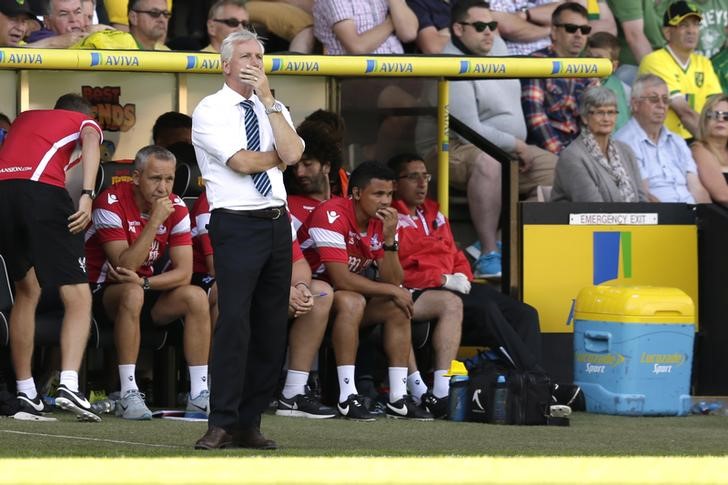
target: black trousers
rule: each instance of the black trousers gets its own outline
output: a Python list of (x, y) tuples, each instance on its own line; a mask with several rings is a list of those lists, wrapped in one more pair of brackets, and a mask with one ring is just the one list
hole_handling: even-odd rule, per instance
[(285, 213), (277, 219), (265, 219), (213, 211), (208, 228), (214, 253), (214, 260), (218, 292), (219, 317), (214, 331), (210, 366), (211, 392), (209, 426), (223, 427), (227, 432), (259, 426), (261, 414), (267, 407), (276, 389), (285, 354), (287, 339), (287, 315), (291, 273), (291, 231), (288, 218)]
[(471, 292), (466, 295), (455, 292), (463, 300), (464, 322), (462, 337), (462, 345), (491, 345), (496, 344), (505, 348), (519, 367), (525, 369), (533, 369), (540, 366), (542, 352), (538, 313), (536, 309), (496, 290), (489, 285), (479, 284), (472, 284)]

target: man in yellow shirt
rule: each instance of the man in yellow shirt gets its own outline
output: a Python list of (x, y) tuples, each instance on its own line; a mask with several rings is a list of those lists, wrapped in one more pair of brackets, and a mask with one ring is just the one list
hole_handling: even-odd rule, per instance
[(645, 56), (640, 64), (639, 75), (651, 73), (660, 77), (667, 83), (670, 98), (669, 109), (665, 125), (671, 131), (677, 133), (687, 140), (697, 136), (699, 115), (708, 97), (721, 92), (721, 86), (709, 59), (695, 52), (699, 38), (699, 28), (702, 17), (698, 9), (693, 3), (682, 0), (672, 3), (665, 12), (663, 20), (663, 32), (668, 42), (666, 46)]
[(71, 48), (105, 49), (129, 49), (170, 51), (164, 44), (166, 39), (169, 20), (171, 13), (167, 8), (167, 0), (131, 0), (128, 5), (129, 33), (118, 30), (106, 30), (94, 33)]
[[(103, 0), (104, 6), (107, 12), (111, 26), (118, 30), (129, 32), (128, 7), (129, 0)], [(167, 0), (167, 10), (171, 12), (173, 5), (173, 0)]]

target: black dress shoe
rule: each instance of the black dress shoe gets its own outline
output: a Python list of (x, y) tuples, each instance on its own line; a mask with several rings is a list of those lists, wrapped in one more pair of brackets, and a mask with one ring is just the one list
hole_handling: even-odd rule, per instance
[(233, 435), (233, 444), (238, 447), (265, 450), (274, 450), (278, 447), (275, 441), (265, 438), (258, 428), (254, 427), (243, 430), (236, 431)]
[(207, 431), (195, 444), (194, 448), (207, 450), (214, 449), (222, 449), (231, 446), (233, 442), (233, 436), (222, 428), (214, 426), (207, 429)]

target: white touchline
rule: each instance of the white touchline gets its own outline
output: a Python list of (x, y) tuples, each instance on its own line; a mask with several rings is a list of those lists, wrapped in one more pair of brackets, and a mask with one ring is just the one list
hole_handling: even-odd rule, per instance
[(113, 443), (119, 444), (138, 445), (163, 448), (169, 448), (178, 449), (187, 447), (173, 445), (155, 444), (117, 440), (99, 438), (83, 437), (60, 435), (41, 433), (26, 432), (10, 430), (0, 430), (0, 432), (32, 436), (53, 437), (67, 439), (72, 439), (90, 441), (95, 441)]

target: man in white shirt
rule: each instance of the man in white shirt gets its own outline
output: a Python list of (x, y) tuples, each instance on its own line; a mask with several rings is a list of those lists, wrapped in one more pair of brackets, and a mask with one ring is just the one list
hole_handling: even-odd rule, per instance
[(203, 99), (193, 113), (192, 139), (205, 183), (212, 214), (208, 228), (215, 256), (215, 269), (218, 286), (219, 315), (214, 333), (210, 368), (211, 378), (215, 383), (211, 393), (208, 432), (194, 444), (196, 449), (214, 449), (232, 446), (261, 449), (275, 449), (277, 444), (260, 433), (260, 416), (272, 398), (285, 354), (288, 303), (291, 273), (291, 232), (286, 209), (286, 193), (283, 183), (281, 167), (294, 164), (300, 159), (304, 145), (296, 133), (288, 110), (273, 97), (263, 66), (263, 46), (255, 33), (243, 30), (229, 35), (222, 43), (221, 54), (225, 84), (221, 90)]
[(661, 202), (710, 203), (710, 197), (698, 178), (696, 165), (688, 146), (683, 138), (667, 129), (664, 125), (669, 105), (668, 87), (663, 79), (653, 74), (647, 74), (639, 77), (633, 85), (631, 95), (631, 107), (632, 117), (615, 135), (615, 139), (626, 143), (634, 152), (639, 163), (642, 179), (646, 181), (651, 198)]

